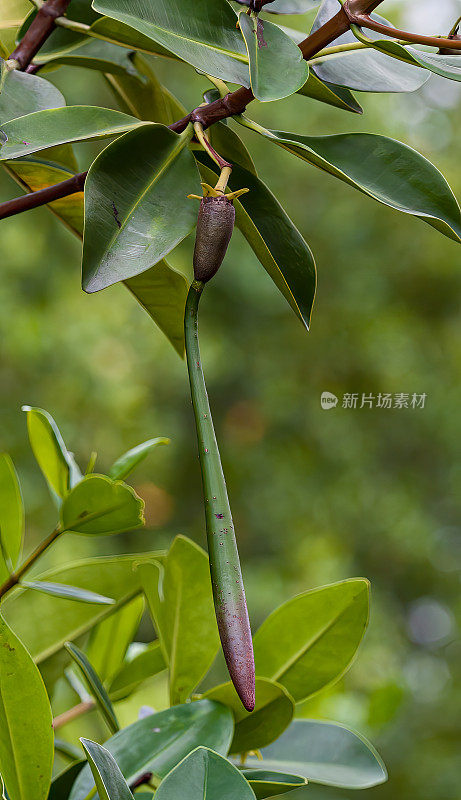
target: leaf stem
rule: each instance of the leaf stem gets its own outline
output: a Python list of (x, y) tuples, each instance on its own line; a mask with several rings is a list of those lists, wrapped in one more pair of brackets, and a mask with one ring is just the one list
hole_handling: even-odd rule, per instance
[(232, 681), (246, 710), (253, 710), (255, 701), (255, 673), (251, 632), (239, 559), (228, 495), (210, 409), (201, 361), (198, 337), (198, 306), (205, 284), (193, 280), (188, 294), (185, 311), (185, 332), (186, 354), (192, 402), (196, 425), (205, 504), (206, 526), (213, 596), (218, 627), (224, 654)]
[(4, 596), (16, 586), (17, 586), (23, 576), (34, 564), (55, 540), (60, 536), (63, 531), (63, 529), (58, 525), (48, 537), (44, 539), (15, 572), (13, 572), (0, 588), (0, 599)]

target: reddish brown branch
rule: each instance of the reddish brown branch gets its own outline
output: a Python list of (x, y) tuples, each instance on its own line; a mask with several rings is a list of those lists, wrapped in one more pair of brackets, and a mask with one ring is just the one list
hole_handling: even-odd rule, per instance
[(87, 172), (82, 172), (65, 181), (59, 183), (0, 204), (0, 220), (33, 208), (41, 206), (83, 190)]
[[(451, 38), (428, 36), (404, 31), (385, 25), (374, 20), (367, 14), (352, 14), (349, 15), (349, 22), (360, 27), (370, 29), (389, 37), (413, 43), (432, 46), (438, 48), (449, 48), (457, 52), (461, 50), (461, 42)], [(347, 14), (347, 5), (345, 5), (345, 9)]]
[(26, 33), (10, 57), (18, 63), (19, 69), (24, 70), (30, 63), (49, 36), (55, 27), (55, 20), (59, 17), (64, 15), (71, 0), (48, 0), (44, 4), (38, 11)]

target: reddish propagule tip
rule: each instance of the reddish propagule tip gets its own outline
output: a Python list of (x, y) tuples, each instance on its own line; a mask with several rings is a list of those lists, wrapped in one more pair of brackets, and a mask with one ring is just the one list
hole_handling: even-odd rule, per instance
[(218, 625), (223, 651), (230, 676), (236, 691), (245, 709), (250, 712), (254, 710), (255, 704), (255, 667), (251, 631), (245, 598), (240, 599), (239, 609), (221, 609), (218, 613)]

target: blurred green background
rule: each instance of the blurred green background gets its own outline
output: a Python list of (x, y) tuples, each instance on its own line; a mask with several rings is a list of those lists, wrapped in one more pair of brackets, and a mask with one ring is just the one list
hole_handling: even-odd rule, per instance
[[(419, 221), (383, 207), (239, 127), (263, 178), (276, 194), (313, 249), (318, 265), (318, 290), (310, 334), (306, 333), (237, 231), (224, 264), (203, 300), (201, 339), (208, 386), (235, 518), (253, 628), (277, 605), (297, 592), (351, 576), (366, 576), (372, 583), (371, 625), (353, 668), (339, 684), (305, 704), (300, 713), (343, 722), (367, 735), (376, 745), (390, 770), (389, 784), (360, 794), (366, 800), (459, 800), (459, 754), (461, 707), (459, 620), (460, 612), (460, 358), (459, 298), (461, 287), (460, 252), (456, 245)], [(54, 523), (53, 507), (28, 445), (21, 404), (39, 405), (52, 413), (82, 467), (94, 449), (101, 469), (106, 469), (121, 452), (152, 436), (170, 436), (173, 444), (156, 452), (136, 471), (133, 482), (147, 504), (148, 529), (140, 534), (96, 541), (68, 535), (47, 558), (53, 564), (92, 552), (125, 552), (165, 546), (180, 532), (205, 544), (201, 488), (185, 365), (122, 285), (88, 297), (80, 290), (80, 243), (44, 208), (1, 222), (2, 280), (0, 286), (0, 448), (11, 453), (21, 478), (28, 515), (27, 543), (31, 547)], [(401, 139), (428, 156), (448, 178), (456, 194), (461, 197), (460, 87), (435, 78), (414, 95), (361, 95), (363, 118), (297, 96), (276, 104), (252, 105), (251, 116), (275, 128), (321, 134), (354, 131), (376, 132)], [(393, 19), (429, 32), (444, 32), (459, 13), (459, 3), (418, 1), (390, 5)], [(63, 91), (68, 102), (115, 106), (101, 76), (80, 69), (62, 68), (49, 76)], [(425, 409), (342, 409), (343, 394), (427, 393)], [(156, 61), (159, 76), (189, 109), (198, 103), (207, 83), (185, 66)], [(169, 258), (173, 266), (191, 276), (192, 236)], [(312, 788), (306, 796), (327, 800), (350, 799), (351, 793)], [(0, 200), (19, 195), (18, 187), (2, 173)], [(341, 399), (336, 409), (321, 410), (321, 392), (333, 392)], [(83, 144), (76, 149), (83, 169), (97, 150)], [(307, 29), (307, 20), (292, 18), (286, 22)]]

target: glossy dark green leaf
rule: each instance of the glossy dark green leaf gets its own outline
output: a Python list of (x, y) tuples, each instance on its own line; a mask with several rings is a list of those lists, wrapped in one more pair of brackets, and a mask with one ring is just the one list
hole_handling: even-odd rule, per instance
[[(366, 48), (347, 52), (338, 53), (321, 61), (314, 58), (312, 68), (319, 77), (325, 81), (361, 91), (376, 92), (411, 92), (416, 90), (428, 80), (428, 73), (424, 70), (410, 66), (403, 62), (388, 57), (381, 53)], [(338, 0), (324, 0), (313, 24), (312, 31), (316, 30), (324, 24), (339, 11)], [(357, 40), (352, 32), (348, 31), (333, 41), (329, 47), (347, 44), (356, 44)], [(372, 38), (381, 38), (383, 36), (367, 29), (367, 34)], [(373, 14), (373, 18), (385, 24), (391, 24), (380, 16)]]
[(91, 25), (90, 36), (94, 37), (138, 51), (148, 54), (165, 57), (175, 60), (180, 60), (177, 55), (154, 40), (128, 24), (124, 24), (116, 19), (112, 19), (107, 16), (101, 16)]
[(47, 693), (38, 669), (23, 644), (0, 615), (0, 772), (11, 800), (46, 800), (50, 786), (54, 752), (53, 747), (52, 715)]
[(81, 738), (81, 742), (91, 769), (97, 790), (99, 800), (132, 800), (133, 796), (114, 758), (105, 748), (98, 744), (87, 739)]
[(110, 699), (97, 673), (85, 654), (77, 646), (70, 642), (66, 642), (65, 648), (78, 667), (87, 684), (88, 688), (108, 726), (111, 733), (116, 733), (119, 729), (118, 721)]
[(307, 782), (305, 778), (287, 773), (270, 771), (263, 769), (243, 769), (242, 773), (251, 785), (257, 799), (270, 797), (276, 795), (280, 795), (307, 784)]
[(170, 439), (158, 437), (146, 441), (131, 449), (122, 455), (117, 459), (109, 470), (108, 475), (112, 480), (124, 480), (147, 456), (151, 451), (162, 445), (166, 445), (170, 444)]
[(55, 777), (52, 782), (47, 800), (68, 800), (71, 789), (78, 775), (85, 763), (83, 760), (72, 763)]
[(351, 579), (300, 594), (282, 605), (269, 615), (254, 636), (254, 647), (256, 674), (278, 682), (285, 686), (297, 703), (339, 678), (349, 666), (363, 637), (368, 622), (369, 608), (369, 583), (364, 579)]
[[(32, 112), (65, 106), (65, 99), (57, 88), (42, 77), (15, 70), (6, 73), (0, 95), (0, 124)], [(0, 59), (0, 70), (3, 65), (2, 59)]]
[(307, 63), (303, 58), (300, 50), (294, 42), (276, 25), (259, 17), (250, 16), (245, 12), (240, 12), (239, 17), (239, 26), (245, 41), (250, 67), (251, 88), (255, 97), (262, 101), (272, 101), (286, 97), (298, 91), (307, 81), (309, 70)]
[[(65, 149), (72, 153), (70, 145), (65, 145), (60, 148), (52, 148), (36, 156), (31, 156), (16, 160), (3, 162), (3, 166), (11, 177), (27, 192), (37, 191), (73, 177), (78, 170), (72, 163), (72, 159), (63, 159), (59, 158), (59, 152)], [(48, 207), (76, 236), (81, 236), (83, 229), (83, 192), (79, 192), (50, 203)]]
[[(351, 789), (363, 789), (378, 785), (387, 779), (387, 774), (381, 759), (370, 743), (357, 734), (338, 724), (309, 720), (295, 720), (277, 741), (262, 751), (264, 770), (274, 771), (291, 772), (315, 783)], [(246, 766), (255, 769), (262, 764), (254, 756), (246, 760)]]
[(197, 213), (193, 203), (185, 196), (190, 192), (198, 192), (198, 175), (193, 157), (187, 147), (189, 134), (178, 135), (162, 125), (149, 123), (117, 140), (104, 150), (92, 164), (85, 183), (85, 225), (83, 255), (83, 288), (88, 292), (98, 291), (112, 284), (139, 274), (156, 264), (190, 233), (196, 222)]
[(250, 713), (245, 710), (231, 682), (226, 683), (209, 690), (204, 696), (222, 703), (231, 709), (234, 715), (235, 725), (235, 732), (230, 751), (234, 753), (243, 753), (265, 747), (279, 737), (292, 721), (294, 710), (294, 702), (283, 686), (263, 678), (256, 678), (256, 702), (254, 711)]
[(162, 0), (152, 0), (147, 6), (139, 7), (134, 0), (95, 0), (93, 6), (95, 10), (128, 25), (159, 44), (193, 66), (221, 79), (248, 86), (248, 69), (244, 44), (236, 28), (237, 17), (229, 4), (224, 0), (213, 0), (212, 5), (206, 0), (171, 0), (167, 3)]
[[(209, 130), (209, 134), (210, 140), (213, 146), (219, 153), (224, 152), (227, 160), (242, 167), (254, 175), (257, 175), (257, 171), (250, 153), (241, 139), (235, 131), (222, 121), (213, 125)], [(217, 99), (216, 96), (210, 97), (209, 102), (213, 99)]]
[(9, 576), (9, 563), (14, 570), (17, 565), (21, 552), (24, 529), (24, 512), (20, 486), (12, 460), (7, 453), (1, 453), (0, 458), (0, 584)]
[(15, 159), (51, 147), (66, 143), (95, 139), (101, 139), (126, 132), (142, 125), (139, 120), (117, 111), (91, 106), (71, 106), (56, 109), (34, 112), (6, 123), (0, 129), (0, 160)]
[(250, 786), (240, 771), (225, 758), (212, 750), (204, 747), (199, 747), (194, 750), (170, 772), (162, 782), (156, 793), (156, 800), (177, 800), (182, 797), (187, 797), (187, 800), (254, 800), (255, 796)]
[(118, 481), (113, 481), (105, 475), (88, 475), (66, 496), (61, 509), (61, 525), (63, 529), (86, 534), (110, 534), (123, 532), (141, 527), (144, 523), (143, 511), (144, 503), (130, 486)]
[(363, 109), (349, 89), (323, 81), (316, 75), (313, 69), (310, 69), (307, 82), (298, 90), (298, 94), (311, 98), (335, 107), (355, 113), (363, 114)]
[(160, 646), (160, 642), (157, 640), (147, 645), (137, 645), (141, 648), (133, 657), (129, 657), (123, 664), (115, 676), (109, 688), (109, 693), (112, 699), (116, 701), (123, 699), (131, 694), (138, 686), (151, 677), (168, 668)]
[(139, 596), (102, 621), (92, 630), (86, 652), (88, 657), (98, 674), (105, 683), (110, 681), (119, 670), (124, 662), (125, 654), (134, 637), (139, 626), (145, 605), (144, 596)]
[(115, 600), (81, 588), (63, 584), (59, 584), (45, 581), (36, 581), (24, 580), (20, 583), (24, 587), (65, 599), (69, 599), (85, 603), (90, 603), (100, 605), (115, 605)]
[(126, 286), (160, 329), (167, 337), (180, 357), (184, 358), (184, 311), (188, 288), (188, 282), (184, 276), (173, 268), (163, 259), (155, 265), (141, 274), (129, 279), (124, 282)]
[[(121, 731), (107, 741), (104, 746), (114, 757), (126, 781), (130, 784), (147, 771), (152, 772), (156, 778), (162, 779), (186, 756), (197, 746), (211, 747), (222, 755), (226, 755), (233, 733), (232, 713), (220, 704), (207, 700), (202, 700), (194, 703), (180, 705), (141, 719)], [(84, 800), (94, 785), (89, 767), (85, 767), (78, 777), (70, 796), (70, 800)]]
[(138, 575), (134, 570), (134, 565), (152, 559), (162, 560), (163, 555), (160, 551), (144, 554), (122, 555), (81, 560), (69, 565), (56, 568), (33, 578), (64, 584), (75, 585), (115, 599), (117, 603), (113, 606), (76, 603), (72, 600), (58, 599), (52, 596), (27, 589), (21, 589), (6, 596), (2, 602), (2, 612), (9, 623), (25, 643), (36, 662), (42, 662), (61, 650), (65, 641), (76, 639), (88, 631), (102, 620), (140, 595), (142, 591)]
[(395, 140), (375, 134), (344, 134), (316, 137), (312, 137), (278, 131), (271, 131), (249, 122), (249, 127), (300, 158), (340, 179), (367, 195), (390, 207), (421, 219), (454, 241), (461, 242), (461, 210), (448, 183), (436, 167), (423, 156), (408, 146)]
[(169, 666), (170, 698), (171, 704), (185, 701), (209, 669), (219, 648), (219, 640), (213, 605), (208, 558), (204, 550), (190, 540), (178, 535), (171, 546), (164, 564), (164, 572), (160, 577), (157, 565), (144, 564), (139, 567), (139, 571), (164, 656)]
[[(236, 213), (236, 224), (251, 246), (260, 262), (304, 325), (308, 329), (316, 288), (316, 270), (312, 252), (300, 233), (266, 185), (255, 176), (238, 165), (234, 166), (229, 184), (232, 191), (246, 186), (250, 191), (234, 202)], [(205, 182), (211, 183), (214, 177), (209, 160), (204, 154), (196, 153)]]
[(161, 84), (156, 75), (151, 60), (139, 53), (129, 53), (132, 70), (121, 73), (106, 75), (106, 79), (119, 104), (122, 111), (132, 114), (140, 119), (168, 125), (181, 118), (186, 116), (186, 110), (172, 94)]
[(29, 438), (32, 450), (42, 472), (52, 490), (61, 498), (65, 497), (72, 485), (72, 477), (75, 473), (75, 462), (72, 455), (67, 449), (59, 430), (52, 416), (45, 410), (28, 406), (23, 406), (22, 410), (26, 412)]

